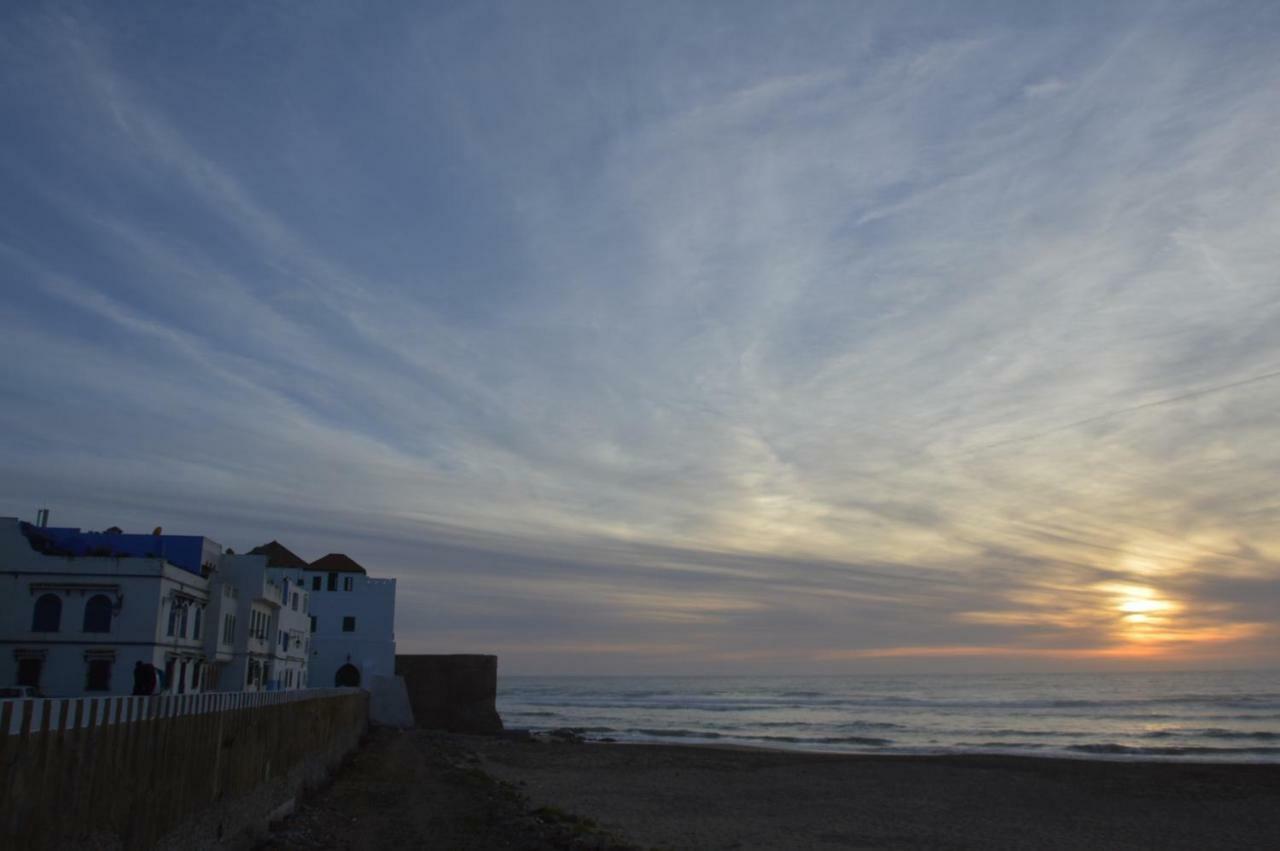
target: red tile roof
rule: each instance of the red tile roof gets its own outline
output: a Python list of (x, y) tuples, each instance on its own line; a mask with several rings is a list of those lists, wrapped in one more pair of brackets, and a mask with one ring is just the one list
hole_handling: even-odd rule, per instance
[(274, 539), (269, 543), (254, 548), (249, 554), (256, 555), (266, 555), (268, 559), (267, 564), (274, 567), (308, 567), (307, 562)]
[(366, 570), (351, 558), (342, 553), (331, 553), (310, 564), (307, 569), (315, 571), (334, 572), (349, 572), (365, 574)]

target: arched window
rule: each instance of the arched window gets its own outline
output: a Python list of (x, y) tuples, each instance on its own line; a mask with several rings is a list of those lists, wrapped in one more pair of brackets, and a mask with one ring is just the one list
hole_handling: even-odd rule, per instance
[(62, 600), (55, 594), (45, 593), (36, 600), (33, 613), (32, 632), (58, 632), (60, 628), (60, 622), (62, 607)]
[(112, 610), (111, 600), (105, 595), (98, 594), (90, 598), (85, 605), (83, 624), (83, 632), (90, 633), (110, 633)]

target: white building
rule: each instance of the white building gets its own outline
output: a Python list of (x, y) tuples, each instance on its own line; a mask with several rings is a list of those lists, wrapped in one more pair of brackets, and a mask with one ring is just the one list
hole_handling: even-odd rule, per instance
[(134, 669), (140, 662), (161, 672), (156, 690), (176, 694), (204, 691), (278, 690), (306, 688), (311, 648), (309, 594), (300, 584), (268, 573), (267, 557), (226, 553), (216, 542), (199, 536), (129, 535), (114, 529), (99, 533), (70, 528), (37, 527), (11, 518), (0, 518), (0, 684), (30, 685), (47, 696), (126, 695), (134, 691)]
[(394, 677), (395, 651), (394, 625), (396, 580), (370, 578), (362, 566), (344, 554), (330, 554), (309, 564), (278, 542), (273, 541), (250, 552), (267, 557), (268, 573), (291, 588), (309, 593), (311, 643), (308, 684), (311, 688), (368, 685), (373, 676)]
[(128, 535), (114, 529), (99, 533), (70, 528), (39, 528), (13, 518), (0, 518), (0, 680), (35, 687), (48, 696), (131, 694), (135, 664), (147, 663), (164, 672), (168, 692), (183, 693), (203, 690), (208, 676), (203, 641), (208, 624), (209, 578), (223, 550), (216, 542), (197, 536)]
[(309, 647), (309, 594), (268, 572), (265, 556), (225, 554), (219, 560), (211, 596), (223, 604), (219, 611), (220, 626), (219, 635), (206, 637), (206, 653), (218, 664), (216, 686), (220, 690), (272, 691), (306, 688)]

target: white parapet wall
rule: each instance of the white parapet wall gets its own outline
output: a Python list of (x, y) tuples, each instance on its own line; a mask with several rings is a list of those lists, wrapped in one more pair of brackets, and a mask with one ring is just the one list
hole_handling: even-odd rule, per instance
[(359, 693), (361, 689), (345, 688), (331, 688), (276, 692), (230, 692), (167, 696), (71, 698), (59, 699), (24, 698), (0, 700), (0, 732), (10, 735), (55, 732), (148, 720), (178, 717), (278, 705), (325, 697)]
[(249, 847), (274, 815), (287, 810), (304, 790), (319, 783), (356, 747), (369, 727), (369, 693), (347, 688), (258, 693), (216, 693), (170, 696), (3, 700), (0, 711), (0, 833), (7, 847), (30, 850), (104, 847), (198, 849)]

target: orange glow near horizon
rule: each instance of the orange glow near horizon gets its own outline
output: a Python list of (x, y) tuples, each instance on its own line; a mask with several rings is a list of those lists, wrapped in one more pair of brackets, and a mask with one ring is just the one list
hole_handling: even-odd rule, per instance
[[(1127, 621), (1138, 633), (1117, 635), (1118, 643), (1096, 647), (1020, 647), (998, 646), (911, 646), (884, 648), (832, 650), (819, 653), (816, 658), (824, 660), (901, 658), (946, 658), (969, 657), (1014, 658), (1039, 658), (1065, 661), (1141, 659), (1191, 659), (1216, 658), (1216, 654), (1205, 654), (1207, 650), (1225, 650), (1224, 646), (1251, 639), (1259, 638), (1277, 631), (1274, 624), (1244, 623), (1186, 628), (1165, 628), (1147, 621)], [(1158, 617), (1144, 611), (1124, 615), (1125, 619)], [(1170, 608), (1151, 611), (1178, 611), (1180, 607), (1171, 603)]]

